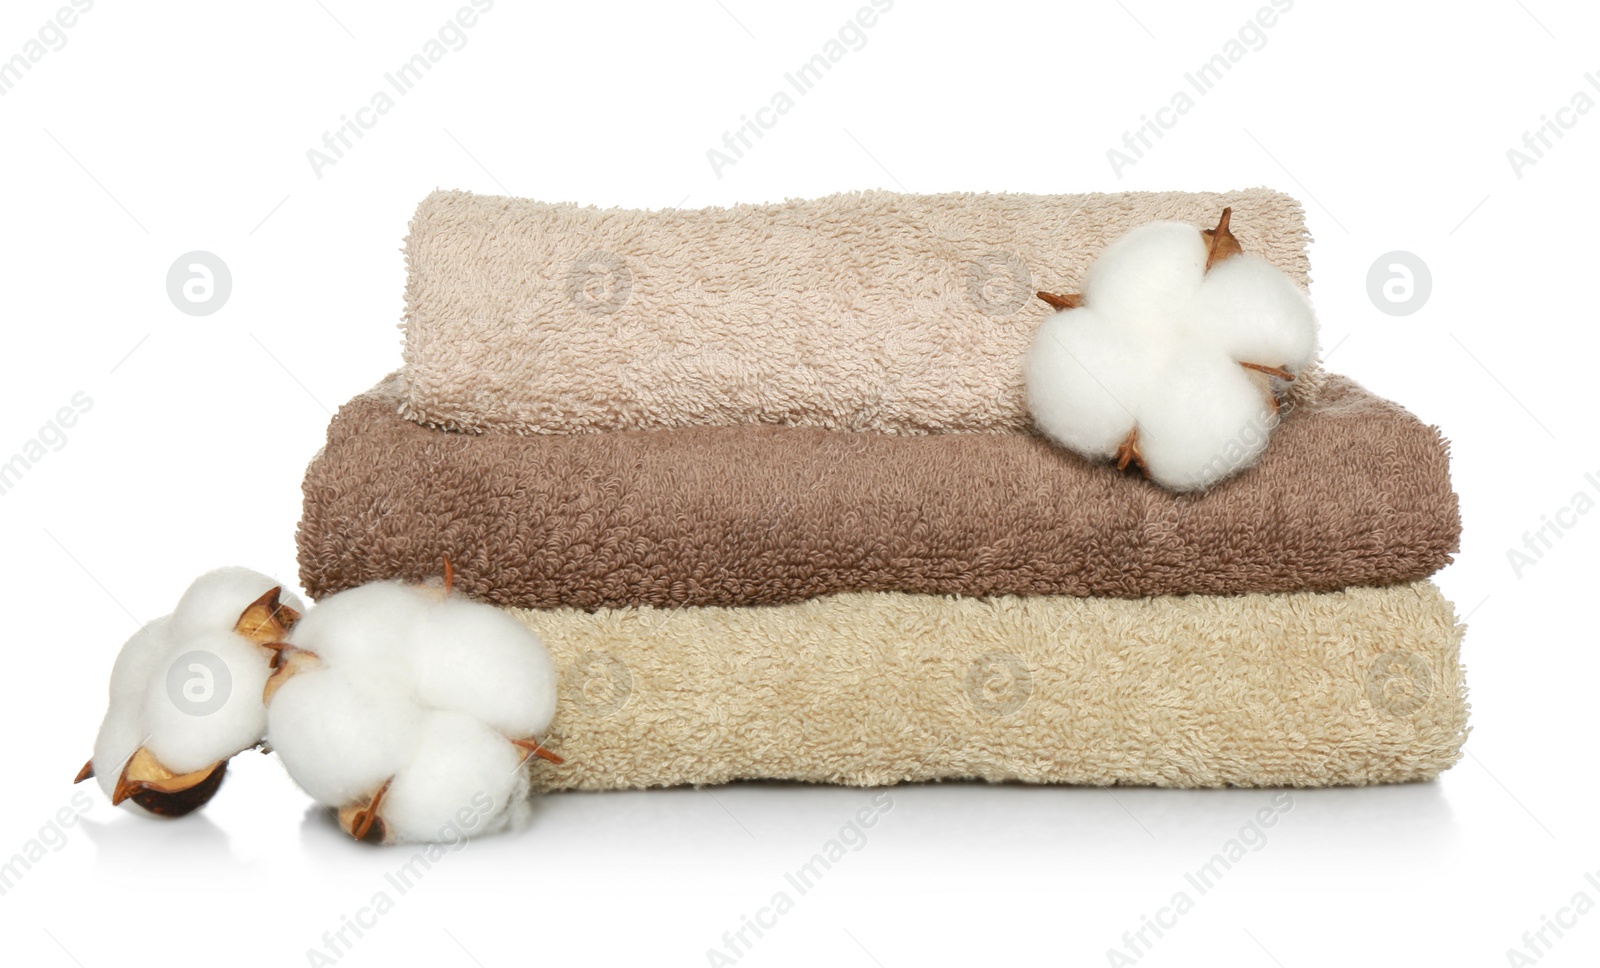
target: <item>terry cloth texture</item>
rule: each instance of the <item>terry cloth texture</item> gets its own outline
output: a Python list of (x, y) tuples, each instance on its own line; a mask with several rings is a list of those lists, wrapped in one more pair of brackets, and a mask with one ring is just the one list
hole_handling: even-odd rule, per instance
[[(1076, 292), (1098, 251), (1133, 227), (1160, 218), (1212, 227), (1225, 206), (1233, 206), (1232, 226), (1247, 251), (1259, 254), (1307, 288), (1309, 268), (1303, 210), (1293, 197), (1264, 189), (1217, 193), (1130, 193), (1073, 195), (864, 193), (696, 211), (604, 209), (440, 191), (422, 201), (409, 228), (404, 357), (409, 386), (400, 411), (417, 422), (448, 429), (544, 434), (760, 423), (900, 434), (943, 432), (1025, 432), (1029, 426), (1022, 362), (1038, 325), (1051, 312), (1034, 291)], [(1319, 373), (1307, 372), (1289, 390), (1301, 402), (1314, 395)]]
[(536, 768), (533, 782), (544, 789), (612, 789), (719, 783), (756, 778), (866, 785), (953, 778), (1054, 783), (1188, 787), (1354, 785), (1431, 779), (1458, 760), (1468, 715), (1454, 608), (1429, 581), (1404, 586), (1321, 593), (1118, 600), (1051, 597), (978, 599), (881, 593), (846, 594), (770, 608), (719, 608), (513, 611), (547, 643), (562, 674), (556, 717), (543, 742), (566, 758), (566, 766)]
[(1331, 377), (1319, 401), (1287, 415), (1260, 463), (1201, 494), (1179, 495), (1063, 451), (1037, 436), (972, 434), (900, 436), (751, 425), (559, 436), (474, 435), (428, 430), (397, 415), (397, 377), (344, 406), (331, 424), (326, 446), (307, 471), (298, 543), (302, 585), (316, 598), (375, 580), (432, 578), (448, 555), (464, 590), (493, 604), (529, 608), (779, 604), (839, 592), (1119, 596), (1321, 590), (1423, 579), (1451, 561), (1461, 527), (1449, 479), (1447, 446), (1435, 429), (1343, 378)]

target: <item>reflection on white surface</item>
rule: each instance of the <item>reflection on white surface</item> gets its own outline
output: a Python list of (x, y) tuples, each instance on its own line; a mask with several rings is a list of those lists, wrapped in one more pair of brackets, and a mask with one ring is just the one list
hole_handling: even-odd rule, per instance
[(93, 846), (97, 867), (106, 870), (153, 871), (163, 875), (203, 874), (207, 878), (222, 877), (246, 871), (251, 867), (234, 852), (229, 834), (202, 811), (179, 818), (167, 819), (120, 809), (103, 809), (97, 818), (86, 817), (79, 821), (87, 840)]
[[(885, 842), (904, 862), (1021, 867), (1070, 861), (1075, 869), (1161, 870), (1194, 854), (1203, 858), (1252, 823), (1263, 808), (1274, 815), (1271, 827), (1260, 832), (1262, 855), (1278, 840), (1293, 841), (1298, 859), (1339, 868), (1425, 867), (1446, 857), (1458, 839), (1450, 807), (1438, 784), (1326, 790), (1187, 790), (1045, 787), (967, 783), (919, 784), (885, 788), (853, 788), (774, 783), (744, 783), (711, 788), (552, 794), (539, 799), (531, 827), (478, 842), (450, 864), (519, 867), (535, 857), (543, 867), (581, 859), (582, 864), (669, 868), (710, 856), (734, 858), (809, 851), (830, 838), (879, 793), (887, 793), (891, 806), (865, 834), (869, 848)], [(375, 860), (401, 849), (352, 844), (325, 809), (310, 804), (300, 816), (300, 840), (314, 865), (336, 868), (354, 857)]]

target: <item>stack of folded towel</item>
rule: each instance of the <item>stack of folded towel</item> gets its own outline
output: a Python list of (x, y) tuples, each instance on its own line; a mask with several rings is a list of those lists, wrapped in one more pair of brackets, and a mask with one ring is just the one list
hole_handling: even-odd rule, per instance
[(1202, 493), (1179, 495), (1060, 450), (1029, 429), (1021, 361), (1047, 309), (1034, 290), (1076, 291), (1096, 252), (1128, 229), (1156, 218), (1207, 224), (1227, 205), (1244, 246), (1307, 285), (1306, 233), (1299, 204), (1277, 192), (1065, 196), (864, 194), (727, 209), (640, 213), (438, 192), (419, 208), (409, 239), (405, 369), (341, 408), (307, 476), (299, 544), (303, 586), (316, 598), (377, 579), (427, 580), (450, 558), (459, 588), (512, 612), (542, 636), (563, 672), (557, 715), (546, 741), (568, 765), (534, 774), (544, 789), (646, 787), (763, 778), (866, 784), (945, 778), (1176, 786), (1361, 784), (1433, 778), (1458, 758), (1468, 718), (1454, 610), (1427, 578), (1450, 561), (1461, 531), (1444, 439), (1403, 409), (1336, 375), (1305, 374), (1261, 462)]

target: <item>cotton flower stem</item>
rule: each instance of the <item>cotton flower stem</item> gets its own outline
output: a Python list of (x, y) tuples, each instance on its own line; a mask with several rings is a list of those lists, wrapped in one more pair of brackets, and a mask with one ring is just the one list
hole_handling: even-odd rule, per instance
[(565, 762), (563, 758), (542, 746), (538, 740), (510, 740), (513, 744), (526, 753), (538, 757), (554, 764), (560, 765)]
[(1240, 365), (1246, 369), (1266, 374), (1287, 382), (1295, 380), (1295, 374), (1283, 368), (1240, 361)]
[(1064, 310), (1076, 308), (1082, 305), (1082, 295), (1077, 293), (1057, 294), (1039, 290), (1036, 294), (1038, 298), (1057, 310)]
[(451, 593), (454, 584), (455, 574), (454, 567), (448, 555), (442, 556), (443, 564), (443, 588), (444, 596), (448, 597)]
[(1231, 214), (1231, 207), (1225, 207), (1215, 229), (1202, 230), (1202, 234), (1209, 245), (1209, 249), (1205, 268), (1208, 272), (1214, 265), (1242, 252), (1242, 247), (1230, 230)]
[(392, 777), (383, 783), (369, 800), (363, 804), (350, 805), (340, 809), (338, 817), (341, 827), (355, 839), (359, 841), (382, 841), (384, 834), (383, 824), (379, 816), (380, 807), (393, 781)]
[(1116, 466), (1118, 471), (1125, 471), (1130, 463), (1136, 465), (1144, 475), (1148, 479), (1148, 471), (1138, 444), (1138, 430), (1136, 426), (1119, 446), (1116, 455), (1117, 461)]

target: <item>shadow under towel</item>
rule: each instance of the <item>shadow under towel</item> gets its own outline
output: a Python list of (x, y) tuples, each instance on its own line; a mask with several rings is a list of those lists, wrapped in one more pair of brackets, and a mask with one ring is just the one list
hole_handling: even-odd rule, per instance
[(448, 555), (465, 592), (496, 605), (528, 608), (780, 604), (841, 592), (871, 591), (976, 596), (1011, 594), (1134, 597), (1153, 595), (1320, 591), (1411, 582), (1446, 566), (1458, 545), (1461, 524), (1448, 473), (1448, 448), (1436, 429), (1343, 378), (1330, 377), (1316, 402), (1288, 414), (1259, 464), (1203, 493), (1180, 495), (1075, 456), (1034, 435), (955, 434), (907, 436), (754, 425), (541, 436), (454, 433), (424, 428), (397, 413), (403, 389), (395, 376), (341, 408), (304, 482), (304, 512), (297, 537), (303, 586), (316, 598), (379, 579), (429, 579)]

